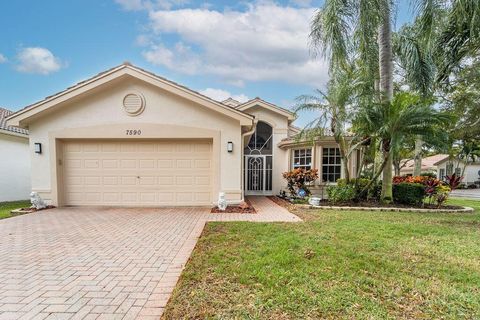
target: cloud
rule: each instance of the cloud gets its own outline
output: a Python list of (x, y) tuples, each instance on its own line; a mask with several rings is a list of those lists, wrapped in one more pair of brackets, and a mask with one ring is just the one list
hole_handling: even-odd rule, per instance
[(123, 9), (128, 11), (151, 10), (160, 9), (165, 10), (169, 10), (175, 7), (182, 6), (188, 3), (190, 0), (115, 0), (115, 2), (122, 6)]
[(180, 73), (214, 75), (229, 83), (237, 83), (242, 86), (245, 81), (255, 81), (276, 80), (290, 83), (307, 84), (314, 86), (322, 86), (328, 80), (328, 66), (324, 61), (310, 59), (308, 44), (308, 36), (310, 29), (310, 22), (315, 10), (314, 8), (305, 8), (285, 7), (271, 2), (261, 2), (248, 5), (246, 11), (216, 11), (203, 8), (168, 10), (149, 10), (151, 39), (159, 39), (166, 35), (175, 35), (180, 40), (174, 45), (168, 45), (159, 41), (151, 43), (143, 52), (145, 59), (154, 65), (160, 65)]
[(213, 99), (221, 102), (231, 97), (232, 98), (240, 102), (245, 102), (249, 100), (248, 96), (244, 94), (233, 95), (229, 92), (221, 89), (209, 88), (207, 88), (198, 92)]
[(187, 46), (180, 42), (174, 45), (173, 49), (170, 49), (162, 45), (152, 45), (149, 50), (144, 51), (143, 55), (146, 60), (154, 65), (159, 65), (164, 66), (170, 69), (178, 71), (185, 74), (192, 75), (197, 74), (201, 63), (200, 58)]
[(7, 62), (8, 59), (2, 54), (0, 52), (0, 64)]
[(62, 68), (62, 64), (59, 58), (55, 57), (52, 52), (45, 48), (37, 47), (27, 47), (29, 48), (24, 48), (18, 53), (17, 57), (19, 64), (15, 67), (19, 72), (41, 74), (46, 75), (57, 71)]
[(292, 0), (289, 2), (297, 6), (302, 7), (310, 7), (312, 4), (312, 0)]

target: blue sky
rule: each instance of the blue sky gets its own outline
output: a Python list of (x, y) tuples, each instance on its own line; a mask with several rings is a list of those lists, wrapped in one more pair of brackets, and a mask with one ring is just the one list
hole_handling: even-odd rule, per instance
[[(326, 62), (310, 57), (307, 43), (308, 25), (314, 11), (323, 1), (298, 0), (270, 1), (217, 1), (171, 0), (54, 0), (36, 1), (16, 0), (1, 2), (0, 7), (0, 28), (2, 32), (0, 44), (0, 105), (13, 110), (17, 110), (106, 69), (127, 61), (217, 99), (232, 95), (241, 100), (258, 96), (287, 108), (291, 106), (298, 95), (312, 92), (314, 88), (323, 86), (328, 79)], [(408, 20), (411, 15), (408, 6), (403, 1), (398, 9), (397, 26)], [(311, 115), (305, 115), (299, 119), (298, 124), (303, 125)]]

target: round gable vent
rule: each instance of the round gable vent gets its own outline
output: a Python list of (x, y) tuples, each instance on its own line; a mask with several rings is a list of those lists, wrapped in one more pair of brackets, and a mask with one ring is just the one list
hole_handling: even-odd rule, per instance
[(129, 115), (134, 116), (141, 114), (143, 112), (145, 105), (145, 101), (142, 95), (137, 93), (129, 93), (124, 97), (123, 101), (123, 105), (124, 109)]

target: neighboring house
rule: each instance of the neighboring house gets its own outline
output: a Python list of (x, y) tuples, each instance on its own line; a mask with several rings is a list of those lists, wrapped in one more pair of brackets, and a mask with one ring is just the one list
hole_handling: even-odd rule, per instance
[(30, 156), (28, 135), (28, 131), (24, 129), (7, 125), (6, 121), (6, 117), (14, 113), (11, 111), (0, 107), (0, 202), (5, 201), (21, 200), (28, 199), (31, 190), (30, 167)]
[[(292, 137), (300, 131), (291, 124), (295, 119), (292, 112), (258, 98), (243, 103), (230, 99), (218, 102), (180, 85), (139, 68), (126, 63), (95, 76), (19, 111), (9, 118), (9, 124), (29, 129), (33, 170), (32, 175), (32, 189), (54, 205), (182, 206), (193, 205), (211, 205), (217, 201), (219, 192), (224, 192), (229, 203), (240, 203), (245, 195), (258, 194), (264, 195), (277, 194), (286, 186), (281, 174), (293, 168), (319, 168), (323, 182), (333, 182), (341, 176), (341, 163), (338, 149), (331, 136), (316, 142), (314, 146), (297, 142)], [(350, 167), (355, 171), (357, 161), (354, 156)], [(39, 153), (33, 153), (36, 147)]]
[[(430, 156), (422, 158), (421, 171), (422, 174), (429, 173), (435, 173), (439, 177), (437, 173), (437, 168), (436, 163), (443, 160), (448, 159), (449, 155), (447, 154), (438, 154), (436, 155)], [(402, 160), (400, 172), (400, 175), (404, 176), (405, 175), (413, 175), (414, 167), (414, 159), (409, 159), (407, 160)]]
[(459, 176), (463, 173), (464, 179), (463, 177), (462, 182), (466, 185), (476, 184), (479, 185), (480, 183), (480, 162), (468, 163), (465, 169), (465, 162), (456, 160), (456, 159), (452, 160), (447, 157), (435, 163), (435, 166), (437, 166), (437, 176), (442, 180), (444, 180), (446, 175), (450, 175), (454, 173)]

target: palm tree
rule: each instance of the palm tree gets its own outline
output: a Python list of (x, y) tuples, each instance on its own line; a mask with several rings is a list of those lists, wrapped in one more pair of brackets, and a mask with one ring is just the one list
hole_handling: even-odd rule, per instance
[[(314, 17), (312, 21), (310, 37), (312, 48), (330, 61), (331, 70), (347, 65), (356, 59), (360, 59), (363, 73), (363, 79), (369, 79), (371, 83), (368, 88), (376, 94), (371, 94), (371, 100), (366, 99), (367, 103), (377, 102), (386, 106), (390, 104), (393, 94), (392, 29), (391, 25), (393, 0), (325, 0), (324, 4)], [(442, 31), (442, 35), (437, 43), (436, 52), (443, 52), (441, 45), (445, 45), (447, 49), (445, 54), (441, 54), (439, 59), (444, 61), (443, 74), (447, 74), (453, 64), (458, 63), (458, 59), (465, 57), (467, 53), (478, 52), (480, 45), (480, 5), (478, 0), (411, 0), (416, 6), (421, 22), (422, 36), (430, 46), (439, 25), (438, 17), (442, 10), (448, 10), (448, 27)], [(384, 161), (383, 180), (385, 187), (382, 191), (382, 199), (387, 200), (391, 199), (392, 191), (390, 187), (392, 175), (392, 158), (390, 144), (384, 141), (382, 149)], [(413, 70), (423, 72), (413, 62)]]
[[(447, 114), (439, 112), (432, 107), (423, 105), (419, 96), (404, 92), (396, 94), (391, 103), (374, 104), (368, 108), (363, 108), (359, 113), (354, 123), (356, 131), (361, 134), (371, 136), (378, 139), (381, 143), (380, 147), (383, 152), (383, 157), (381, 167), (376, 173), (370, 184), (365, 188), (365, 192), (384, 170), (389, 164), (389, 158), (392, 158), (390, 153), (385, 151), (385, 149), (392, 150), (396, 149), (403, 140), (404, 136), (412, 134), (419, 134), (434, 135), (437, 127), (444, 125), (449, 122), (451, 117)], [(382, 181), (382, 194), (388, 194), (387, 189), (392, 189), (391, 168), (390, 171), (390, 178)], [(383, 202), (389, 202), (384, 197)]]
[(427, 26), (432, 24), (430, 20), (439, 21), (439, 13), (442, 9), (447, 8), (446, 18), (443, 22), (439, 37), (435, 42), (436, 52), (435, 57), (439, 66), (439, 71), (437, 77), (437, 81), (442, 82), (449, 82), (449, 77), (453, 70), (459, 67), (462, 61), (470, 56), (475, 56), (479, 54), (480, 50), (480, 1), (476, 0), (422, 0), (432, 4), (429, 6), (425, 6), (424, 15), (433, 17), (424, 19), (424, 25)]
[[(393, 46), (396, 59), (403, 75), (404, 81), (412, 91), (419, 93), (425, 104), (429, 103), (434, 104), (433, 96), (435, 81), (436, 67), (433, 58), (433, 53), (434, 47), (432, 43), (433, 32), (431, 29), (425, 30), (422, 17), (420, 17), (411, 25), (403, 26), (394, 36)], [(424, 143), (424, 137), (420, 135), (415, 136), (414, 158), (414, 166), (413, 175), (417, 176), (421, 175), (421, 171), (422, 155)]]
[[(350, 66), (347, 68), (333, 70), (326, 93), (319, 89), (316, 90), (314, 95), (302, 95), (297, 98), (298, 103), (295, 108), (294, 112), (298, 114), (307, 111), (317, 111), (319, 116), (305, 126), (297, 137), (297, 139), (313, 140), (319, 136), (323, 136), (328, 132), (332, 134), (339, 147), (341, 159), (344, 164), (348, 163), (349, 158), (354, 148), (352, 146), (353, 140), (350, 132), (347, 132), (347, 125), (353, 120), (353, 114), (351, 106), (358, 83), (353, 75), (354, 69)], [(343, 176), (348, 183), (350, 177), (348, 165), (343, 165)]]

